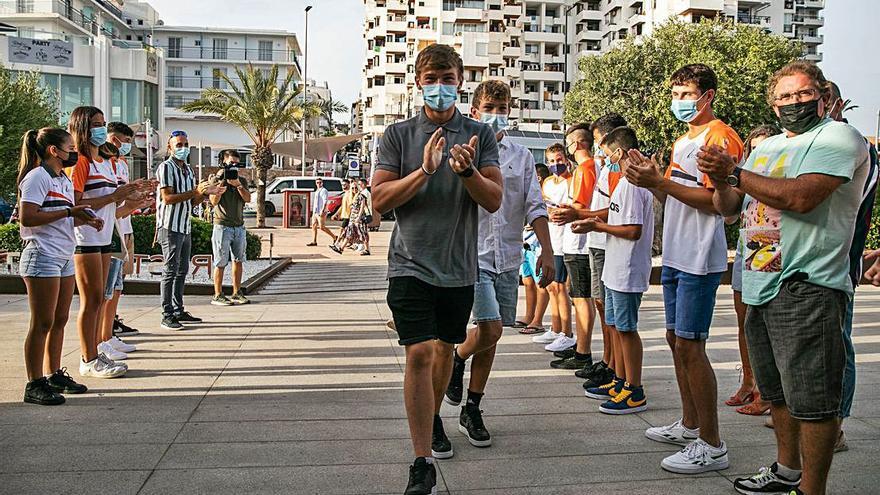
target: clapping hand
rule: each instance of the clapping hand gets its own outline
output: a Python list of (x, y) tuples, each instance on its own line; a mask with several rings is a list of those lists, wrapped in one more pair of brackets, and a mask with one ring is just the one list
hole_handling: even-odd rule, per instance
[(207, 181), (201, 181), (197, 186), (197, 191), (201, 196), (210, 195), (217, 195), (221, 194), (225, 192), (226, 188), (220, 184), (212, 184)]
[(450, 149), (450, 153), (449, 164), (455, 173), (459, 174), (471, 167), (476, 154), (476, 148), (478, 144), (478, 137), (474, 134), (467, 145), (459, 145), (457, 144)]
[(578, 219), (577, 211), (569, 205), (564, 205), (549, 209), (550, 221), (555, 224), (562, 225), (570, 223)]
[(427, 173), (432, 174), (439, 168), (442, 158), (443, 153), (445, 149), (446, 143), (445, 137), (442, 136), (443, 128), (438, 128), (432, 135), (431, 137), (424, 147), (423, 160), (422, 166)]
[(584, 220), (576, 221), (571, 224), (571, 229), (573, 233), (580, 234), (584, 234), (597, 231), (597, 224), (604, 223), (599, 218), (595, 217), (591, 217)]
[(659, 186), (663, 181), (663, 176), (660, 171), (660, 166), (658, 158), (655, 153), (650, 159), (646, 157), (638, 150), (632, 149), (622, 158), (628, 161), (627, 169), (625, 174), (628, 181), (634, 185), (644, 188), (654, 188)]
[(874, 263), (869, 267), (864, 276), (865, 280), (872, 284), (872, 285), (880, 287), (880, 249), (867, 253), (864, 257), (866, 261), (874, 261)]
[(93, 211), (91, 211), (89, 206), (85, 205), (78, 205), (70, 208), (70, 215), (75, 219), (80, 221), (83, 225), (87, 225), (93, 227), (98, 231), (102, 230), (104, 224), (103, 219), (95, 215)]
[(716, 186), (721, 183), (725, 183), (726, 177), (730, 175), (736, 166), (734, 158), (729, 155), (726, 150), (717, 145), (702, 146), (697, 156), (697, 165), (699, 170), (710, 177), (710, 178)]

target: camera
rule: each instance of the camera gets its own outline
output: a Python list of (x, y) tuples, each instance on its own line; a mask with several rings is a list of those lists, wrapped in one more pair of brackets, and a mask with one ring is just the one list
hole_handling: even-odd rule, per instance
[(236, 166), (229, 165), (224, 167), (223, 175), (223, 179), (227, 181), (234, 180), (239, 180), (238, 167)]

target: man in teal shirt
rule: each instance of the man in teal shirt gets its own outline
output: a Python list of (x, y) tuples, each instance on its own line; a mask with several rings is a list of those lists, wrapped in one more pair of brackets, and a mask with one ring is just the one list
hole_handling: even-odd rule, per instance
[(869, 163), (868, 153), (862, 137), (850, 126), (825, 118), (829, 87), (819, 67), (807, 61), (795, 61), (776, 72), (769, 82), (768, 99), (786, 132), (761, 142), (741, 169), (720, 148), (704, 148), (698, 156), (700, 169), (711, 177), (716, 187), (713, 202), (722, 215), (741, 214), (743, 255), (743, 300), (749, 307), (745, 328), (754, 372), (762, 397), (770, 401), (777, 439), (777, 462), (757, 475), (735, 481), (735, 488), (742, 493), (790, 492), (823, 495), (839, 428), (837, 419), (842, 395), (842, 382), (845, 359), (842, 334), (847, 303), (853, 292), (849, 276), (849, 250)]

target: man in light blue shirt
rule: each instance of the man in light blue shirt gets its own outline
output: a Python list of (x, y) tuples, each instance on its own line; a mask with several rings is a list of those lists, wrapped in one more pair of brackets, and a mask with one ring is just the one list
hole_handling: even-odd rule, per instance
[(320, 177), (315, 180), (316, 189), (312, 195), (311, 222), (311, 226), (313, 234), (313, 241), (306, 246), (317, 246), (317, 234), (318, 228), (333, 238), (333, 244), (336, 243), (337, 238), (326, 225), (328, 197), (328, 191), (323, 186), (323, 181)]
[(445, 402), (458, 407), (462, 400), (464, 370), (467, 359), (473, 357), (467, 400), (460, 413), (460, 428), (473, 446), (486, 447), (491, 446), (491, 438), (483, 423), (480, 407), (480, 402), (493, 364), (496, 345), (502, 334), (503, 326), (512, 326), (515, 321), (519, 282), (519, 268), (522, 262), (522, 231), (524, 223), (530, 224), (544, 249), (537, 262), (536, 273), (541, 275), (540, 286), (545, 288), (554, 278), (554, 267), (548, 223), (548, 215), (536, 176), (534, 158), (528, 149), (511, 141), (503, 132), (507, 125), (511, 97), (509, 85), (499, 81), (485, 81), (475, 90), (470, 117), (490, 125), (496, 133), (504, 189), (500, 209), (491, 214), (481, 207), (478, 212), (478, 255), (479, 275), (474, 291), (473, 318), (478, 326), (469, 332), (466, 340), (455, 349), (452, 376), (445, 395)]

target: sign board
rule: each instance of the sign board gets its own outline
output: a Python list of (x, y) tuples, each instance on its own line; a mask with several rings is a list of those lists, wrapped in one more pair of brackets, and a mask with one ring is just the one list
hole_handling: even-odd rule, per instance
[(348, 177), (360, 177), (361, 164), (359, 160), (355, 158), (349, 158), (348, 163)]
[(40, 40), (28, 38), (8, 37), (9, 61), (15, 63), (23, 63), (39, 65), (48, 65), (72, 68), (74, 64), (73, 57), (73, 43), (57, 40)]
[(150, 52), (146, 52), (146, 64), (147, 62), (146, 72), (147, 76), (152, 77), (158, 77), (158, 58), (156, 53)]

